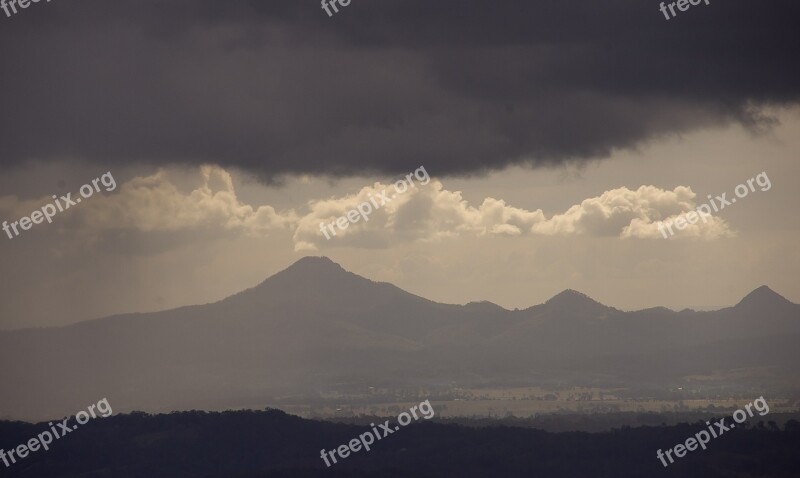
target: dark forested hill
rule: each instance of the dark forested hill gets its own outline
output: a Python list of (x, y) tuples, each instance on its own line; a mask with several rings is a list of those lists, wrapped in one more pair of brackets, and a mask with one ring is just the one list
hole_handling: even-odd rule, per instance
[[(691, 452), (665, 469), (656, 456), (656, 450), (670, 448), (707, 427), (701, 423), (662, 427), (627, 428), (605, 433), (550, 433), (533, 429), (493, 426), (476, 428), (430, 422), (414, 423), (373, 444), (369, 453), (362, 450), (327, 468), (319, 451), (333, 449), (368, 431), (370, 427), (305, 420), (275, 410), (262, 412), (245, 411), (217, 413), (187, 412), (152, 416), (139, 413), (94, 420), (54, 442), (48, 452), (41, 449), (7, 468), (0, 463), (0, 476), (35, 478), (141, 478), (382, 477), (521, 477), (608, 478), (671, 476), (688, 478), (741, 477), (797, 477), (800, 466), (800, 425), (792, 420), (781, 431), (772, 424), (747, 422), (709, 442), (708, 449)], [(37, 424), (0, 422), (0, 447), (8, 450), (49, 428), (45, 423)]]

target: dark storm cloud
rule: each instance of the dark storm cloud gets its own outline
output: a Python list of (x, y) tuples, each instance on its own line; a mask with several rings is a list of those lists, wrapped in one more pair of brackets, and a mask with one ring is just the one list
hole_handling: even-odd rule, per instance
[(517, 163), (540, 165), (603, 157), (614, 149), (634, 146), (640, 141), (710, 125), (739, 122), (752, 127), (763, 123), (762, 106), (792, 104), (800, 98), (799, 37), (796, 27), (800, 6), (796, 0), (715, 0), (695, 6), (667, 22), (653, 0), (625, 1), (610, 0), (528, 1), (356, 0), (329, 19), (316, 0), (124, 2), (60, 0), (37, 3), (8, 19), (0, 12), (0, 159), (6, 167), (31, 159), (79, 157), (102, 162), (190, 163), (207, 162), (241, 167), (265, 179), (289, 172), (340, 175), (375, 172), (398, 174), (422, 164), (436, 175), (476, 173)]

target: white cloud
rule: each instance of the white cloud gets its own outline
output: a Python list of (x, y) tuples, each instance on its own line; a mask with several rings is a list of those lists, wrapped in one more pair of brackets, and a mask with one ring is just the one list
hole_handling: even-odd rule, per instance
[[(426, 185), (417, 182), (404, 193), (398, 193), (393, 186), (377, 182), (353, 194), (310, 201), (308, 213), (300, 217), (292, 210), (278, 212), (270, 205), (252, 206), (239, 201), (230, 173), (218, 167), (202, 166), (193, 185), (178, 185), (164, 169), (150, 176), (132, 178), (112, 193), (100, 193), (57, 215), (56, 221), (62, 225), (76, 226), (89, 235), (107, 230), (168, 231), (230, 231), (260, 237), (274, 230), (294, 230), (294, 247), (296, 251), (313, 250), (329, 247), (386, 248), (400, 243), (435, 241), (462, 236), (586, 235), (590, 236), (647, 239), (662, 238), (657, 222), (671, 220), (696, 208), (694, 191), (681, 185), (671, 191), (644, 185), (633, 191), (625, 187), (606, 191), (599, 196), (587, 199), (547, 219), (541, 209), (530, 211), (508, 205), (504, 200), (488, 197), (477, 207), (469, 205), (460, 192), (447, 190), (439, 180), (432, 180)], [(733, 235), (726, 222), (718, 217), (707, 215), (706, 220), (691, 224), (674, 235), (675, 239), (699, 238), (708, 240)], [(388, 201), (363, 218), (341, 230), (334, 226), (336, 234), (328, 241), (320, 230), (320, 223), (328, 224), (365, 204), (380, 204), (384, 191)], [(16, 196), (0, 197), (0, 210), (6, 218), (26, 216), (52, 200), (45, 198), (20, 202)], [(185, 182), (185, 171), (179, 180)]]
[[(643, 239), (664, 238), (658, 229), (658, 221), (673, 220), (684, 212), (694, 210), (697, 206), (694, 201), (696, 195), (689, 187), (679, 186), (671, 191), (649, 186), (641, 186), (635, 191), (624, 187), (606, 191), (601, 196), (587, 199), (569, 208), (565, 213), (555, 215), (547, 221), (534, 226), (533, 232), (543, 234), (586, 234), (596, 236), (617, 236), (621, 238), (638, 238)], [(676, 231), (675, 238), (695, 238), (712, 239), (733, 235), (727, 224), (722, 218), (706, 215), (706, 221), (701, 221), (681, 231)]]
[[(393, 186), (377, 182), (369, 187), (362, 188), (358, 193), (338, 198), (314, 201), (309, 204), (311, 212), (300, 219), (294, 238), (296, 250), (315, 250), (323, 246), (335, 246), (386, 247), (394, 243), (419, 240), (430, 241), (467, 234), (475, 235), (492, 234), (518, 235), (528, 231), (533, 224), (545, 219), (541, 211), (531, 212), (509, 206), (502, 200), (487, 198), (479, 208), (470, 207), (459, 191), (447, 191), (440, 181), (433, 180), (427, 185), (418, 184), (405, 193), (396, 195)], [(327, 241), (320, 230), (320, 223), (328, 224), (381, 194), (384, 190), (390, 201), (369, 215), (366, 221), (360, 219), (343, 230), (335, 228), (336, 236)]]
[[(364, 188), (356, 194), (309, 202), (311, 212), (300, 219), (294, 237), (296, 250), (317, 250), (323, 247), (347, 246), (373, 248), (387, 247), (398, 242), (419, 241), (431, 241), (463, 235), (581, 235), (647, 239), (662, 237), (657, 227), (658, 222), (678, 217), (681, 213), (695, 209), (695, 194), (689, 187), (679, 186), (671, 191), (649, 186), (642, 186), (636, 190), (621, 188), (610, 190), (597, 197), (586, 199), (563, 212), (546, 219), (541, 209), (530, 211), (510, 206), (503, 199), (486, 198), (479, 207), (470, 206), (459, 191), (447, 191), (440, 182), (434, 180), (427, 186), (419, 186), (396, 198), (371, 214), (366, 222), (362, 218), (341, 230), (334, 226), (336, 235), (329, 240), (320, 232), (320, 223), (329, 224), (384, 191), (393, 192), (393, 187), (378, 183)], [(732, 235), (727, 223), (718, 217), (710, 216), (705, 223), (701, 221), (677, 233), (674, 237), (712, 239)]]
[[(280, 213), (268, 205), (254, 207), (240, 202), (236, 194), (230, 173), (218, 167), (204, 166), (199, 169), (199, 183), (192, 186), (185, 192), (170, 180), (168, 172), (161, 170), (150, 176), (136, 177), (122, 184), (112, 192), (102, 191), (54, 216), (54, 224), (78, 226), (85, 234), (115, 229), (127, 229), (148, 232), (154, 231), (219, 230), (239, 231), (245, 234), (258, 236), (267, 234), (269, 230), (292, 228), (298, 218), (292, 210)], [(35, 200), (20, 201), (16, 196), (0, 197), (0, 209), (4, 216), (18, 218), (29, 214), (54, 200), (46, 197)]]

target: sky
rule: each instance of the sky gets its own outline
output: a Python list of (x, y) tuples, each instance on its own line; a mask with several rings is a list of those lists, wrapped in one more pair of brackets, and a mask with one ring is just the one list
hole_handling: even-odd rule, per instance
[[(1, 233), (0, 257), (5, 277), (0, 293), (0, 329), (62, 325), (124, 312), (142, 312), (215, 301), (257, 284), (305, 255), (326, 255), (350, 271), (437, 301), (453, 303), (488, 300), (510, 309), (539, 304), (566, 288), (578, 290), (608, 305), (627, 310), (657, 306), (705, 308), (731, 305), (763, 284), (800, 303), (800, 221), (796, 212), (800, 202), (800, 71), (796, 59), (800, 38), (794, 25), (800, 3), (774, 0), (701, 4), (666, 21), (655, 2), (498, 2), (410, 1), (354, 2), (329, 18), (317, 2), (179, 1), (139, 2), (40, 2), (9, 17), (0, 12), (0, 220), (11, 223), (39, 209), (99, 178), (92, 195), (19, 234)], [(658, 228), (726, 192), (728, 200), (751, 178), (748, 195), (665, 239)], [(319, 229), (386, 190), (389, 202), (328, 240)], [(397, 194), (393, 185), (410, 173), (414, 187)]]

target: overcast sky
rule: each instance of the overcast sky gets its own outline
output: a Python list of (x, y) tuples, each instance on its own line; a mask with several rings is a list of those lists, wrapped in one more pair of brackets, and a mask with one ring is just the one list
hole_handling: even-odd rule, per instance
[[(800, 302), (800, 164), (800, 75), (797, 1), (703, 2), (667, 22), (654, 1), (355, 1), (330, 18), (316, 1), (243, 1), (38, 2), (8, 18), (0, 11), (0, 220), (13, 222), (61, 196), (110, 171), (116, 184), (12, 239), (0, 235), (0, 257), (5, 278), (0, 293), (0, 328), (58, 325), (124, 312), (156, 310), (217, 300), (251, 286), (306, 255), (327, 255), (349, 270), (434, 300), (456, 303), (487, 299), (509, 308), (534, 306), (568, 287), (625, 310), (662, 305), (677, 309), (731, 305), (763, 283), (795, 302)], [(333, 220), (422, 165), (430, 178), (328, 241), (318, 225)], [(656, 226), (723, 194), (761, 173), (770, 181), (709, 218), (664, 240)]]

